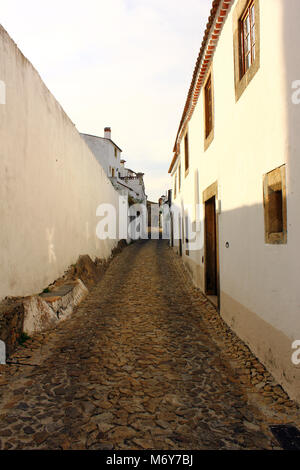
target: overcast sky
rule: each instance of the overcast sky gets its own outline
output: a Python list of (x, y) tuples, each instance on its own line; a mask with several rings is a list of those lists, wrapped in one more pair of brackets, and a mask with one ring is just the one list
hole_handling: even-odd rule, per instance
[(155, 200), (169, 188), (170, 182), (167, 172), (172, 156), (172, 151), (176, 135), (211, 6), (213, 0), (50, 0), (1, 0), (1, 23), (27, 58), (31, 61), (52, 93), (60, 103), (80, 132), (103, 136), (104, 126), (112, 126), (112, 138), (123, 150), (123, 157), (132, 170), (145, 172), (146, 192), (151, 200)]

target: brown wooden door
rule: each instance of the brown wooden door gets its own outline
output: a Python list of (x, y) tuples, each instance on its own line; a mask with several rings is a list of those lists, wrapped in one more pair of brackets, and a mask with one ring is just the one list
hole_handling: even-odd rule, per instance
[(179, 216), (179, 228), (180, 232), (179, 237), (179, 255), (182, 256), (182, 245), (183, 235), (182, 218), (183, 217)]
[(205, 202), (205, 279), (206, 293), (209, 295), (218, 295), (217, 280), (217, 248), (216, 225), (216, 218), (215, 201), (215, 197), (213, 197)]

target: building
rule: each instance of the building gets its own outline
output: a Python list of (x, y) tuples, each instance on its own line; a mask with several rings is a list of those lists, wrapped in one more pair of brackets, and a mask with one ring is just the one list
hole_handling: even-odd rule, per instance
[(151, 238), (152, 233), (156, 233), (159, 234), (159, 204), (155, 202), (147, 200), (147, 208), (148, 234), (148, 238)]
[(300, 171), (299, 155), (300, 133), (299, 83), (300, 59), (297, 47), (300, 43), (300, 4), (295, 0), (214, 0), (179, 127), (169, 172), (172, 177), (172, 194), (174, 209), (172, 229), (174, 249), (182, 255), (195, 283), (217, 306), (222, 317), (250, 348), (285, 389), (294, 400), (300, 401), (300, 370), (292, 361), (292, 343), (300, 338), (300, 292), (299, 288), (300, 268), (299, 244), (300, 236), (300, 189), (299, 185)]
[(159, 225), (161, 233), (162, 238), (169, 239), (171, 239), (170, 225), (170, 219), (171, 213), (170, 215), (171, 199), (171, 190), (168, 190), (167, 192), (160, 197), (158, 201), (159, 209)]
[(102, 166), (116, 190), (117, 189), (120, 194), (127, 195), (131, 204), (136, 202), (146, 204), (147, 197), (145, 191), (145, 187), (143, 179), (144, 173), (137, 173), (125, 167), (126, 160), (121, 159), (122, 150), (111, 140), (111, 128), (107, 126), (104, 130), (104, 137), (95, 136), (81, 133), (81, 136), (94, 154), (97, 160)]
[(147, 196), (145, 192), (145, 186), (143, 178), (145, 174), (140, 172), (135, 172), (130, 169), (125, 167), (126, 160), (121, 160), (120, 165), (120, 171), (118, 177), (117, 184), (121, 186), (129, 188), (129, 196), (133, 202), (137, 202), (142, 204), (146, 204), (147, 200)]
[(122, 150), (111, 140), (111, 128), (107, 126), (104, 130), (104, 137), (95, 136), (81, 133), (82, 138), (83, 138), (91, 150), (94, 154), (97, 160), (103, 167), (108, 177), (117, 177), (120, 167), (120, 162)]

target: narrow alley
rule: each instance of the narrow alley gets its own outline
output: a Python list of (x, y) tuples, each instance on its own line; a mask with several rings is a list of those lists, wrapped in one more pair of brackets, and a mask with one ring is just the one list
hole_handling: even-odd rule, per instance
[(0, 449), (171, 449), (280, 449), (279, 444), (268, 429), (271, 424), (297, 423), (298, 407), (288, 397), (245, 346), (225, 325), (214, 308), (198, 290), (194, 288), (180, 259), (163, 240), (137, 242), (127, 247), (113, 259), (102, 279), (94, 288), (69, 320), (62, 323), (54, 330), (31, 339), (10, 358), (12, 364), (0, 367)]

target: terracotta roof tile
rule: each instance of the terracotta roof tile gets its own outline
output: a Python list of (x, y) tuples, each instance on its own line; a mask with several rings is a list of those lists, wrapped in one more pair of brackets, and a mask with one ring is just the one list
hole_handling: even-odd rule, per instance
[[(200, 50), (195, 66), (191, 83), (182, 116), (177, 134), (173, 151), (175, 152), (172, 162), (169, 169), (169, 173), (171, 172), (177, 157), (178, 138), (186, 118), (188, 114), (191, 102), (195, 104), (198, 98), (200, 89), (201, 87), (197, 81), (200, 71), (200, 77), (204, 77), (207, 66), (212, 56), (221, 29), (229, 7), (233, 0), (213, 0), (209, 18), (206, 27)], [(212, 32), (211, 37), (212, 42), (208, 44), (208, 40), (213, 26), (215, 22), (217, 13), (223, 1), (223, 7), (220, 11), (215, 28)], [(202, 70), (199, 70), (206, 50), (208, 50), (207, 58), (204, 62), (204, 66)], [(196, 89), (196, 101), (193, 94)]]

